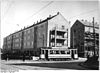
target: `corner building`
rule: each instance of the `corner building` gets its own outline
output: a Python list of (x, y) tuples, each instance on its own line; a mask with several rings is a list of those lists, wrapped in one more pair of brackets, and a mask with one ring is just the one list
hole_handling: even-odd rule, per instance
[[(95, 35), (93, 32), (93, 23), (91, 22), (86, 21), (88, 20), (76, 20), (74, 24), (72, 25), (71, 30), (71, 40), (70, 38), (71, 42), (71, 44), (70, 42), (71, 47), (79, 49), (78, 50), (78, 56), (81, 57), (87, 57), (87, 55), (91, 53), (92, 56), (94, 53), (94, 43), (95, 45), (95, 52), (97, 56), (99, 52), (99, 24), (95, 23), (94, 22)], [(95, 36), (95, 44), (94, 41), (94, 34)]]
[[(22, 51), (25, 53), (29, 52), (34, 55), (39, 54), (39, 50), (41, 50), (38, 48), (45, 47), (63, 47), (67, 49), (68, 49), (69, 46), (70, 48), (70, 25), (68, 21), (58, 12), (56, 15), (47, 17), (47, 19), (41, 21), (26, 28), (20, 30), (10, 35), (11, 37), (12, 35), (12, 39), (10, 39), (10, 43), (11, 44), (13, 44), (9, 46), (12, 47), (11, 51), (15, 50)], [(7, 42), (9, 42), (5, 39), (9, 37), (5, 37), (4, 42), (4, 49), (8, 50), (8, 46), (7, 48), (6, 45), (10, 45)]]
[(24, 34), (23, 32), (24, 36), (23, 34), (23, 50), (30, 51), (32, 50), (34, 54), (39, 54), (39, 49), (42, 47), (65, 47), (67, 50), (69, 46), (70, 48), (70, 44), (69, 42), (70, 40), (69, 35), (70, 37), (69, 33), (70, 25), (68, 21), (59, 13), (55, 14), (57, 15), (51, 16), (51, 15), (46, 19), (42, 21), (38, 22), (35, 24), (34, 24), (31, 26), (24, 29), (23, 30)]

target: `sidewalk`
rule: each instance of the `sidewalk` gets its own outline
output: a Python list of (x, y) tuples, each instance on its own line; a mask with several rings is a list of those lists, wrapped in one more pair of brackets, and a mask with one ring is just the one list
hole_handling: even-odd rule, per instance
[(67, 62), (83, 62), (87, 60), (86, 58), (79, 58), (78, 60), (74, 60), (62, 61), (44, 61), (38, 60), (40, 61), (28, 60), (24, 60), (26, 61), (20, 60), (12, 60), (4, 61), (6, 60), (1, 60), (1, 63), (12, 64), (16, 63), (16, 64), (21, 63), (25, 64), (23, 63), (60, 63), (64, 62), (62, 63)]

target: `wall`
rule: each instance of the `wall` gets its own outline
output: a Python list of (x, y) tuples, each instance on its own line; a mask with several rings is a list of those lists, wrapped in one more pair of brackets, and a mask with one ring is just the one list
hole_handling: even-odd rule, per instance
[(6, 48), (7, 50), (11, 50), (12, 48), (11, 44), (12, 46), (12, 35), (8, 35), (10, 36), (7, 36), (7, 44)]
[(13, 34), (13, 49), (21, 49), (22, 45), (21, 42), (22, 44), (22, 31), (20, 31)]
[(34, 39), (35, 45), (34, 43), (34, 48), (47, 47), (47, 23), (49, 22), (46, 21), (44, 22), (39, 24), (34, 27), (34, 35), (35, 35)]
[(25, 50), (26, 49), (27, 50), (35, 48), (34, 47), (34, 27), (29, 27), (31, 28), (25, 29), (23, 35), (24, 33), (23, 38), (23, 49)]
[(7, 49), (7, 38), (6, 36), (3, 40), (3, 49)]
[(70, 41), (71, 39), (71, 47), (73, 48), (77, 48), (78, 49), (78, 53), (80, 56), (80, 53), (84, 53), (84, 25), (77, 20), (76, 21), (71, 28), (71, 36)]
[[(58, 15), (53, 18), (49, 20), (48, 21), (48, 37), (49, 38), (50, 30), (51, 30), (55, 27), (57, 26), (58, 28), (62, 28), (60, 27), (65, 26), (66, 32), (68, 28), (68, 47), (70, 47), (70, 25), (68, 21), (59, 13)], [(49, 48), (49, 39), (48, 39), (47, 40), (47, 45)]]

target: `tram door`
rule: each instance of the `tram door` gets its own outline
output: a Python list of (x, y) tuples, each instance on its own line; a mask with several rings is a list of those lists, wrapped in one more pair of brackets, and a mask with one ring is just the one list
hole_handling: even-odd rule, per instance
[(45, 50), (45, 58), (48, 59), (48, 50)]
[(74, 50), (72, 50), (71, 52), (71, 56), (74, 60)]

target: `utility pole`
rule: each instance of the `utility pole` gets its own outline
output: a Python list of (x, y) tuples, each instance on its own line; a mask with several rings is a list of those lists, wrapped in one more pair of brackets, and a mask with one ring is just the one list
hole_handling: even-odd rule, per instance
[(73, 32), (73, 49), (74, 47), (74, 30)]
[(95, 55), (95, 31), (94, 20), (94, 16), (93, 18), (93, 32), (94, 42), (93, 46), (94, 52), (94, 57)]

